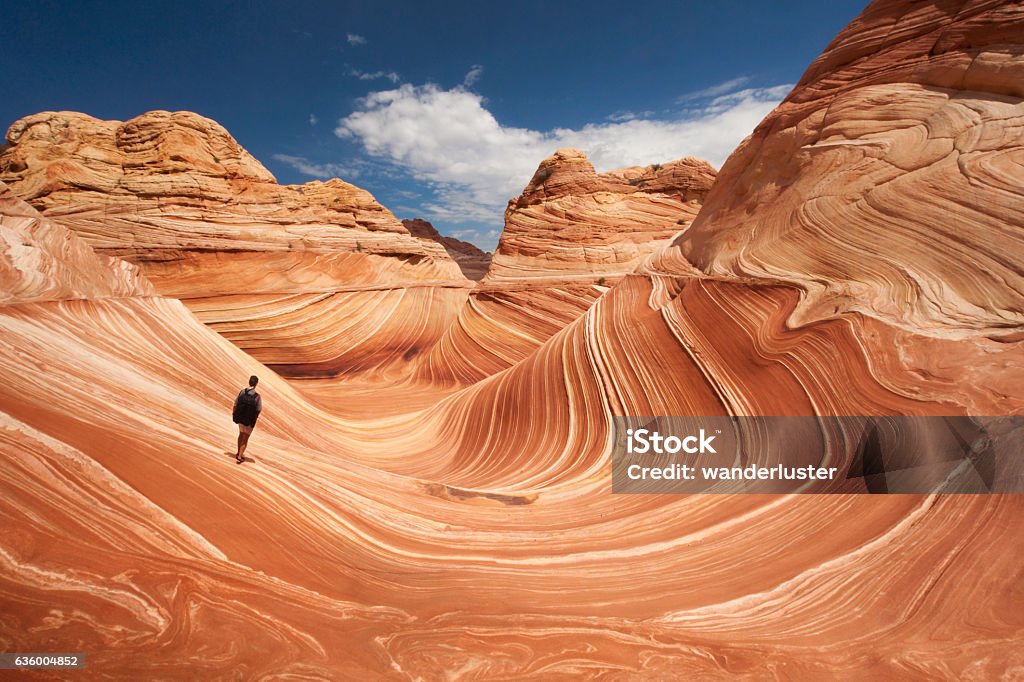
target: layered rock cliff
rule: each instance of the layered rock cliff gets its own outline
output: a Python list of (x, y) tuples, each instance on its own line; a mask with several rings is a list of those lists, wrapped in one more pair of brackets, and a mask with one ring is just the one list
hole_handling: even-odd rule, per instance
[[(194, 113), (153, 111), (125, 122), (103, 121), (75, 112), (44, 112), (17, 121), (9, 128), (6, 147), (0, 154), (0, 177), (16, 195), (79, 235), (100, 254), (119, 257), (137, 265), (159, 294), (180, 298), (207, 323), (253, 355), (290, 374), (319, 375), (364, 371), (388, 362), (395, 345), (431, 345), (463, 303), (469, 282), (440, 243), (415, 237), (368, 192), (338, 179), (283, 186), (217, 123)], [(353, 344), (363, 346), (365, 339), (346, 337), (343, 308), (352, 303), (366, 308), (383, 304), (396, 313), (375, 345), (388, 350), (352, 356)], [(426, 309), (431, 324), (409, 323)]]
[[(274, 177), (217, 123), (193, 113), (153, 111), (125, 122), (99, 120), (76, 112), (45, 112), (16, 121), (7, 132), (7, 147), (0, 155), (0, 177), (18, 196), (84, 237), (97, 251), (137, 262), (162, 293), (188, 298), (198, 294), (332, 289), (344, 285), (395, 284), (402, 281), (461, 279), (460, 272), (440, 246), (412, 237), (396, 218), (364, 190), (337, 179), (300, 185), (278, 185)], [(274, 265), (247, 277), (239, 264), (239, 254), (255, 255)], [(200, 284), (187, 278), (201, 268), (204, 281)]]
[(715, 171), (707, 162), (692, 158), (644, 167), (633, 167), (598, 174), (583, 152), (563, 148), (543, 161), (522, 194), (509, 202), (505, 217), (505, 226), (488, 275), (488, 281), (523, 280), (580, 277), (593, 279), (626, 274), (665, 240), (675, 235), (692, 221), (715, 178)]

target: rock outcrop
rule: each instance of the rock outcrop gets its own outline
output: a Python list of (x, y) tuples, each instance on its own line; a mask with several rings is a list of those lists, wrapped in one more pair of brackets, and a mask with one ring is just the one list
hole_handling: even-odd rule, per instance
[(428, 220), (417, 219), (403, 219), (402, 223), (413, 236), (440, 243), (459, 266), (465, 276), (471, 280), (479, 280), (486, 274), (492, 255), (483, 251), (473, 244), (456, 238), (441, 235)]
[(582, 151), (563, 149), (543, 161), (520, 197), (510, 201), (505, 216), (505, 226), (488, 275), (488, 281), (525, 280), (578, 277), (591, 279), (620, 276), (632, 271), (639, 262), (690, 223), (696, 215), (715, 178), (715, 171), (707, 162), (692, 158), (644, 167), (632, 167), (598, 174)]
[[(398, 314), (378, 345), (390, 349), (395, 333), (405, 343), (428, 345), (437, 339), (464, 299), (469, 283), (441, 244), (415, 237), (366, 191), (338, 179), (283, 186), (217, 123), (193, 113), (153, 111), (125, 122), (103, 121), (75, 112), (47, 112), (20, 119), (9, 128), (6, 147), (0, 154), (0, 177), (18, 196), (81, 237), (101, 255), (118, 257), (136, 264), (158, 293), (182, 299), (206, 322), (253, 355), (293, 375), (329, 375), (376, 366), (348, 355), (354, 340), (324, 324), (343, 301), (368, 305), (390, 297)], [(405, 305), (418, 316), (425, 305), (441, 312), (428, 318), (440, 326), (413, 324), (417, 332), (409, 336), (409, 319), (399, 311)], [(402, 295), (405, 289), (425, 286), (436, 290)]]
[(521, 195), (509, 201), (502, 236), (487, 273), (472, 292), (458, 319), (417, 369), (417, 377), (433, 382), (471, 383), (514, 365), (580, 316), (610, 287), (690, 224), (715, 179), (715, 169), (694, 157), (645, 167), (631, 167), (598, 174), (582, 151), (564, 148), (543, 161)]
[[(186, 275), (201, 269), (205, 274), (200, 293), (330, 289), (344, 285), (395, 284), (402, 281), (462, 279), (457, 268), (441, 247), (412, 237), (396, 218), (364, 190), (337, 179), (283, 186), (217, 123), (193, 113), (153, 111), (125, 122), (103, 121), (75, 112), (45, 112), (16, 121), (7, 132), (7, 147), (0, 155), (0, 177), (18, 196), (84, 237), (98, 252), (136, 261), (162, 293), (188, 298), (197, 293)], [(259, 276), (237, 284), (225, 271), (238, 268), (239, 253), (278, 258), (282, 271), (296, 269), (302, 273), (285, 279), (264, 265)]]
[[(1024, 64), (1021, 57), (1019, 3), (943, 2), (919, 6), (877, 2), (849, 25), (811, 66), (790, 95), (733, 154), (694, 225), (677, 239), (678, 253), (708, 276), (790, 283), (804, 292), (792, 322), (801, 324), (852, 312), (867, 315), (900, 329), (945, 339), (969, 336), (1015, 337), (1024, 323), (1024, 281), (1016, 255), (1024, 252), (1022, 192)], [(673, 270), (674, 251), (662, 266)]]

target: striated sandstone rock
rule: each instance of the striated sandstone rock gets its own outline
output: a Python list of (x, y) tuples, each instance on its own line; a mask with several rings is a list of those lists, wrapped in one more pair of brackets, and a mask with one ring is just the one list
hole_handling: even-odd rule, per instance
[[(180, 298), (202, 315), (203, 320), (258, 358), (271, 362), (281, 359), (280, 347), (298, 349), (279, 369), (296, 374), (328, 375), (366, 364), (346, 357), (353, 340), (320, 325), (305, 328), (275, 314), (302, 310), (309, 319), (321, 319), (325, 311), (318, 303), (344, 292), (349, 300), (364, 292), (369, 302), (385, 291), (410, 286), (441, 287), (434, 297), (443, 303), (438, 310), (457, 309), (469, 284), (442, 245), (415, 237), (366, 191), (338, 179), (283, 186), (217, 123), (193, 113), (153, 111), (125, 122), (99, 120), (76, 112), (46, 112), (21, 119), (9, 128), (6, 148), (0, 154), (0, 177), (20, 197), (83, 238), (101, 254), (119, 257), (137, 264), (158, 293)], [(434, 341), (449, 319), (429, 318), (443, 327), (414, 335), (423, 345)]]
[(843, 31), (809, 69), (786, 100), (734, 152), (693, 227), (675, 241), (684, 257), (708, 276), (788, 282), (805, 292), (792, 321), (799, 324), (854, 311), (916, 333), (948, 338), (1015, 335), (1024, 323), (1024, 283), (1018, 255), (1024, 252), (1024, 184), (1020, 175), (1024, 160), (1024, 63), (1021, 44), (1024, 22), (1019, 3), (943, 2), (914, 6), (885, 2), (872, 5)]
[(440, 243), (459, 266), (463, 273), (468, 279), (475, 280), (481, 279), (487, 271), (491, 256), (472, 244), (455, 238), (441, 235), (427, 220), (418, 219), (403, 219), (402, 223), (412, 235), (422, 239), (426, 239)]
[[(947, 83), (982, 83), (986, 88), (945, 93), (981, 112), (964, 140), (990, 140), (1000, 153), (978, 152), (933, 176), (915, 160), (919, 149), (885, 123), (861, 123), (905, 164), (889, 159), (886, 184), (873, 189), (862, 172), (880, 173), (871, 144), (815, 138), (779, 157), (804, 120), (884, 120), (885, 107), (807, 109), (808, 118), (786, 114), (815, 88), (802, 84), (726, 164), (693, 229), (602, 295), (587, 311), (511, 367), (453, 393), (407, 384), (399, 392), (354, 389), (334, 381), (334, 397), (303, 393), (202, 325), (177, 301), (156, 297), (45, 301), (0, 306), (0, 592), (3, 602), (0, 637), (11, 651), (88, 650), (90, 674), (124, 678), (570, 678), (1005, 679), (1023, 667), (1024, 597), (1019, 580), (1024, 497), (965, 496), (610, 495), (608, 428), (615, 414), (1023, 414), (1020, 329), (988, 322), (1024, 305), (1012, 274), (1024, 270), (1020, 186), (1018, 117), (984, 117), (1007, 102), (1016, 83), (1000, 80), (1024, 64), (1024, 6), (1003, 2), (876, 2), (841, 35), (811, 72), (815, 83), (845, 84), (850, 97), (880, 80), (928, 103), (934, 93), (916, 81), (940, 73)], [(237, 467), (230, 456), (229, 398), (250, 373), (260, 374), (266, 412), (247, 451), (258, 462)], [(959, 172), (972, 180), (959, 199), (955, 232), (935, 216), (928, 230), (910, 228), (904, 206), (940, 202)], [(996, 239), (1007, 267), (1001, 284), (979, 266), (972, 281), (957, 267), (935, 268), (939, 250), (983, 263), (982, 238)], [(892, 225), (902, 280), (878, 278), (880, 225)], [(813, 303), (823, 271), (846, 283), (837, 311)], [(916, 277), (927, 278), (932, 305), (894, 295)], [(905, 124), (918, 142), (938, 121), (910, 117)], [(786, 241), (789, 229), (805, 232), (781, 250), (765, 236)], [(931, 105), (897, 111), (921, 117)], [(828, 186), (847, 201), (829, 203)]]
[[(17, 121), (8, 129), (7, 147), (0, 155), (0, 177), (14, 192), (49, 217), (55, 217), (82, 236), (98, 251), (139, 262), (161, 292), (186, 298), (204, 291), (178, 281), (193, 271), (211, 266), (218, 272), (203, 274), (214, 287), (225, 272), (218, 266), (220, 254), (252, 253), (281, 259), (285, 269), (303, 265), (321, 278), (297, 282), (270, 277), (254, 291), (252, 282), (234, 292), (325, 290), (351, 284), (394, 284), (403, 280), (462, 280), (457, 268), (441, 247), (412, 237), (396, 218), (365, 191), (338, 179), (282, 186), (217, 123), (193, 113), (153, 111), (125, 122), (103, 121), (75, 112), (44, 112)], [(349, 256), (345, 268), (332, 267), (339, 256)], [(263, 278), (275, 273), (263, 266)]]
[(645, 167), (634, 167), (597, 174), (583, 152), (563, 148), (543, 161), (520, 197), (510, 201), (505, 216), (505, 227), (488, 273), (487, 281), (500, 281), (542, 278), (619, 276), (629, 272), (662, 241), (675, 235), (692, 221), (715, 178), (715, 171), (708, 163), (690, 157), (672, 162)]
[(91, 299), (152, 294), (152, 288), (134, 265), (113, 257), (98, 256), (84, 241), (68, 230), (43, 217), (34, 209), (19, 199), (0, 182), (0, 305), (37, 301), (72, 299)]
[(505, 228), (487, 274), (475, 288), (458, 319), (417, 369), (417, 377), (434, 382), (471, 383), (514, 365), (587, 310), (605, 290), (687, 226), (695, 216), (716, 175), (708, 163), (692, 158), (645, 167), (632, 167), (597, 174), (583, 152), (564, 148), (543, 161), (520, 197), (510, 201), (505, 214)]

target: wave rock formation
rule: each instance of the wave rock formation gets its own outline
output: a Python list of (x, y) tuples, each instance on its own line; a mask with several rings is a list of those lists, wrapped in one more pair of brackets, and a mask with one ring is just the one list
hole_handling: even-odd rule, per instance
[[(709, 176), (698, 162), (593, 176), (575, 153), (562, 177), (595, 189), (561, 194), (558, 168), (510, 205), (508, 234), (473, 295), (442, 246), (413, 237), (388, 216), (352, 222), (337, 239), (366, 238), (371, 253), (318, 254), (350, 261), (368, 290), (344, 292), (381, 298), (341, 300), (315, 320), (326, 340), (338, 325), (362, 332), (363, 346), (341, 355), (307, 342), (317, 336), (294, 314), (298, 333), (260, 332), (272, 291), (218, 292), (239, 325), (245, 305), (254, 309), (248, 326), (231, 328), (192, 298), (241, 257), (257, 285), (289, 257), (264, 211), (281, 210), (261, 193), (287, 192), (304, 218), (275, 224), (334, 244), (335, 224), (306, 213), (299, 189), (257, 182), (255, 162), (236, 151), (177, 159), (142, 139), (124, 148), (168, 168), (174, 197), (123, 191), (89, 178), (93, 165), (117, 166), (105, 147), (91, 146), (86, 163), (33, 172), (51, 145), (90, 145), (42, 114), (30, 135), (54, 141), (25, 148), (29, 127), (0, 158), (11, 191), (43, 212), (42, 216), (4, 191), (0, 307), (0, 640), (7, 651), (88, 651), (90, 675), (123, 678), (557, 679), (570, 678), (1010, 679), (1024, 669), (1024, 499), (1016, 495), (611, 495), (608, 440), (613, 414), (1020, 414), (1024, 411), (1024, 5), (983, 1), (875, 1), (835, 39), (786, 99), (729, 158), (706, 195), (648, 190)], [(228, 410), (239, 382), (258, 373), (266, 410), (248, 450), (258, 461), (238, 467), (224, 450), (233, 442)], [(261, 363), (363, 367), (360, 380), (287, 380)], [(642, 253), (646, 237), (606, 240), (607, 229), (587, 207), (622, 205), (630, 235), (652, 235), (653, 253)], [(548, 214), (595, 248), (574, 249), (543, 235)], [(311, 192), (321, 204), (357, 191), (337, 183), (313, 184)], [(230, 252), (210, 225), (254, 244), (253, 252)], [(309, 268), (311, 282), (330, 270), (312, 252), (293, 257)], [(385, 358), (406, 356), (415, 373), (389, 373)], [(81, 212), (59, 202), (80, 192), (96, 193)], [(489, 285), (515, 294), (485, 307)], [(557, 294), (567, 301), (564, 313), (543, 314)], [(405, 300), (408, 291), (434, 297), (437, 305)], [(166, 247), (164, 262), (139, 244)]]

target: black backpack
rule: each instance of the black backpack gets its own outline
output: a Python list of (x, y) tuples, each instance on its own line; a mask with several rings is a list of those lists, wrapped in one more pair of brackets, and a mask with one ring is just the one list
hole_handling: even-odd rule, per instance
[(233, 422), (248, 425), (254, 424), (258, 415), (257, 408), (258, 395), (256, 391), (246, 388), (239, 394), (233, 414)]

